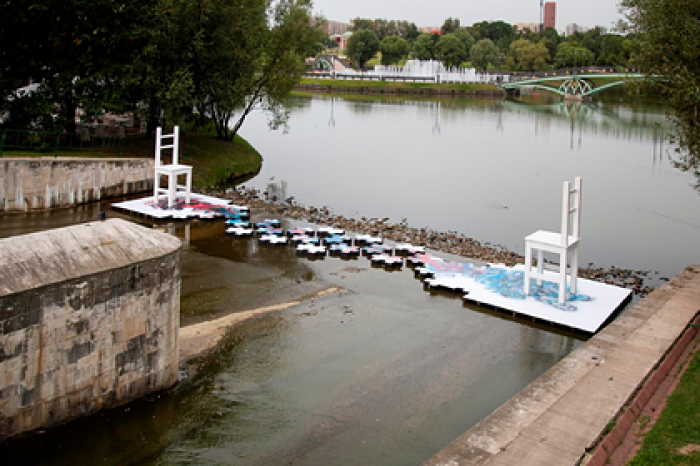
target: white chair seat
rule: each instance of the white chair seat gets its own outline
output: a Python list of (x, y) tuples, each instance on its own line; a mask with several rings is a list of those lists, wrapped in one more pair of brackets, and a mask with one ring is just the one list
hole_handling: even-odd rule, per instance
[[(535, 243), (542, 246), (551, 246), (552, 249), (556, 249), (556, 251), (548, 251), (551, 252), (555, 252), (562, 248), (564, 248), (561, 233), (547, 231), (539, 230), (525, 238), (525, 242)], [(579, 239), (569, 235), (569, 247), (570, 247), (578, 243)]]

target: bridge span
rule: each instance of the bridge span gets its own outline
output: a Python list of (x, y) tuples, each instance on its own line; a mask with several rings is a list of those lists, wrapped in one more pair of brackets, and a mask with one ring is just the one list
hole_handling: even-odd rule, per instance
[[(590, 71), (580, 70), (586, 74), (580, 74), (575, 71), (571, 74), (571, 70), (562, 70), (536, 74), (511, 77), (510, 81), (500, 86), (507, 91), (516, 91), (525, 88), (546, 90), (568, 98), (584, 98), (614, 87), (622, 85), (632, 79), (643, 79), (645, 75), (634, 72), (607, 72), (595, 69)], [(602, 84), (596, 83), (602, 79), (606, 81)]]

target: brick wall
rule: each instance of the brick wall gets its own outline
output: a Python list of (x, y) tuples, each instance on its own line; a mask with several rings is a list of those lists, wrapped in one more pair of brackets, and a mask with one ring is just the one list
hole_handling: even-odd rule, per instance
[(177, 383), (180, 285), (180, 241), (172, 236), (117, 219), (0, 240), (0, 440), (24, 432), (52, 426), (102, 409), (120, 405), (150, 393), (168, 388)]

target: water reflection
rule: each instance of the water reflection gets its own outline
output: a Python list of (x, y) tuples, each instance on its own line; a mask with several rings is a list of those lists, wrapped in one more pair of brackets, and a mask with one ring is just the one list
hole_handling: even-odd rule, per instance
[[(522, 251), (524, 236), (541, 228), (556, 231), (560, 201), (558, 194), (563, 180), (582, 175), (586, 183), (584, 222), (585, 236), (585, 263), (659, 272), (672, 277), (689, 263), (688, 251), (700, 250), (698, 235), (700, 213), (691, 177), (677, 170), (668, 159), (669, 148), (665, 140), (669, 128), (662, 106), (639, 100), (620, 102), (620, 95), (602, 95), (592, 102), (575, 103), (529, 98), (518, 100), (357, 96), (342, 98), (335, 96), (293, 97), (308, 102), (300, 114), (292, 112), (289, 135), (281, 136), (257, 124), (253, 114), (242, 133), (266, 157), (262, 175), (248, 184), (264, 191), (271, 176), (289, 182), (286, 194), (302, 205), (329, 206), (336, 213), (351, 217), (388, 217), (396, 222), (407, 217), (411, 226), (442, 231), (456, 231), (484, 242), (499, 244), (516, 251)], [(660, 237), (669, 247), (660, 247)]]

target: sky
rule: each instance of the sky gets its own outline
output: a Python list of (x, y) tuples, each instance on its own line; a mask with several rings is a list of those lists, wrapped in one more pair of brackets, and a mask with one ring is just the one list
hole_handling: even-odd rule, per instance
[[(315, 12), (323, 15), (326, 19), (345, 22), (357, 17), (374, 19), (379, 18), (406, 20), (420, 26), (441, 26), (447, 17), (457, 17), (463, 26), (484, 20), (492, 21), (501, 20), (510, 23), (539, 23), (539, 0), (313, 0)], [(563, 32), (567, 24), (576, 23), (582, 26), (592, 27), (598, 25), (612, 28), (621, 17), (618, 11), (618, 0), (556, 0), (556, 29)]]

